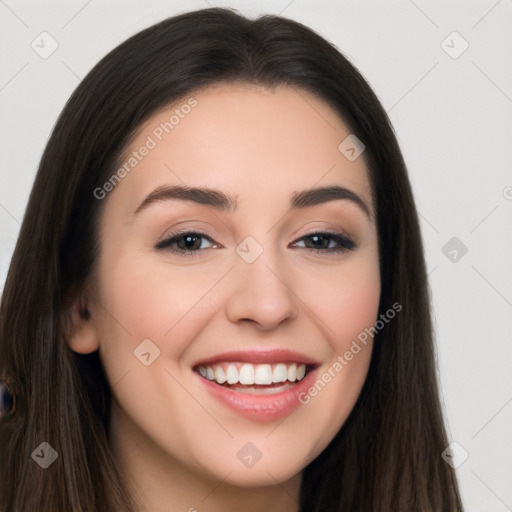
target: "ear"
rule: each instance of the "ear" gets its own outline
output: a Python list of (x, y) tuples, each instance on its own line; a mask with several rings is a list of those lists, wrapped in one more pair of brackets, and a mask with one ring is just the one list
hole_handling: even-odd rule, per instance
[(91, 313), (90, 302), (87, 301), (84, 294), (80, 294), (73, 304), (68, 312), (68, 317), (70, 324), (66, 338), (68, 346), (75, 352), (82, 354), (88, 354), (96, 351), (99, 347), (99, 337)]

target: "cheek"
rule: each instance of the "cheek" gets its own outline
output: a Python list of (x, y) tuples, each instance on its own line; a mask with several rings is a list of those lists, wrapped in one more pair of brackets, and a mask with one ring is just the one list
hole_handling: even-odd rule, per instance
[[(153, 338), (161, 341), (171, 329), (185, 317), (191, 309), (198, 306), (201, 298), (215, 282), (214, 272), (202, 271), (199, 267), (179, 268), (172, 269), (164, 264), (155, 265), (151, 259), (142, 255), (138, 257), (118, 257), (114, 265), (105, 264), (103, 268), (105, 286), (102, 292), (105, 302), (105, 307), (125, 330), (131, 333), (131, 338)], [(107, 322), (111, 323), (112, 317)]]
[(321, 319), (326, 340), (329, 342), (331, 355), (330, 360), (319, 368), (317, 377), (313, 385), (301, 399), (310, 412), (314, 411), (316, 421), (327, 426), (323, 434), (319, 446), (325, 447), (347, 419), (358, 398), (366, 378), (372, 351), (372, 337), (368, 334), (377, 321), (380, 296), (380, 274), (377, 255), (366, 258), (361, 258), (332, 274), (329, 283), (337, 283), (326, 287), (325, 292), (317, 291), (317, 303), (312, 307)]
[(348, 349), (352, 340), (356, 339), (359, 334), (367, 328), (374, 325), (377, 318), (380, 299), (380, 274), (377, 254), (373, 254), (365, 258), (355, 259), (348, 265), (331, 274), (321, 290), (317, 290), (315, 294), (309, 293), (310, 297), (317, 296), (316, 309), (326, 325), (326, 336), (335, 352), (343, 352)]
[[(149, 368), (179, 364), (184, 353), (212, 313), (209, 300), (215, 285), (227, 271), (223, 268), (213, 269), (194, 265), (180, 267), (162, 262), (157, 263), (146, 255), (137, 255), (127, 250), (118, 252), (115, 258), (105, 259), (100, 268), (100, 280), (104, 284), (100, 292), (102, 299), (99, 330), (102, 360), (110, 380), (113, 384), (129, 371), (137, 373), (144, 368), (135, 357), (143, 341), (149, 339), (155, 345), (144, 343), (160, 357)], [(151, 385), (144, 373), (144, 378), (138, 384)]]

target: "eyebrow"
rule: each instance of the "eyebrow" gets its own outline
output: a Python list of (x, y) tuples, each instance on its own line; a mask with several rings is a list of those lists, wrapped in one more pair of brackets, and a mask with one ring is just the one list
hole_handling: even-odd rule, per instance
[[(150, 193), (140, 204), (134, 212), (134, 216), (152, 204), (164, 201), (177, 200), (193, 202), (201, 205), (210, 206), (220, 211), (235, 212), (238, 203), (235, 198), (218, 190), (209, 188), (182, 186), (160, 186)], [(335, 185), (329, 186), (313, 188), (293, 193), (290, 199), (290, 209), (303, 208), (313, 206), (335, 200), (348, 200), (355, 204), (370, 218), (372, 217), (370, 210), (366, 203), (354, 192), (344, 187)]]

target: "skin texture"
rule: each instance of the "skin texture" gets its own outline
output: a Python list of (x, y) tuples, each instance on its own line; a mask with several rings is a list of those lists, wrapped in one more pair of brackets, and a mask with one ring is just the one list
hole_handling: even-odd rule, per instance
[[(363, 157), (350, 162), (337, 148), (350, 132), (333, 110), (310, 94), (282, 86), (273, 90), (244, 84), (215, 86), (194, 95), (197, 104), (107, 196), (100, 228), (101, 255), (83, 300), (90, 316), (80, 317), (77, 305), (73, 314), (75, 330), (68, 343), (75, 352), (87, 353), (98, 349), (114, 395), (110, 436), (114, 453), (141, 501), (140, 511), (198, 510), (297, 511), (302, 469), (327, 446), (349, 415), (364, 383), (371, 354), (372, 340), (308, 404), (299, 406), (283, 421), (253, 422), (222, 405), (207, 393), (192, 366), (200, 360), (222, 352), (240, 349), (292, 349), (319, 361), (318, 375), (322, 375), (347, 351), (360, 332), (376, 323), (380, 293), (376, 222), (351, 200), (337, 200), (289, 211), (291, 193), (318, 186), (339, 185), (354, 191), (373, 211), (370, 185)], [(223, 212), (207, 206), (177, 200), (156, 202), (134, 215), (135, 210), (148, 194), (161, 185), (208, 186), (232, 195), (239, 201), (235, 212)], [(200, 250), (188, 257), (173, 253), (170, 248), (157, 250), (154, 244), (181, 229), (205, 233)], [(324, 246), (304, 236), (326, 231), (343, 232), (355, 242), (358, 248), (338, 253), (313, 251)], [(158, 124), (169, 120), (176, 104), (152, 117), (141, 129), (125, 154), (139, 149)], [(160, 356), (146, 367), (133, 354), (143, 339), (150, 339), (160, 349)], [(264, 250), (250, 265), (237, 254), (236, 247), (250, 235)], [(238, 459), (237, 452), (249, 441), (263, 454), (260, 460), (249, 469)], [(182, 239), (177, 247), (186, 247)]]

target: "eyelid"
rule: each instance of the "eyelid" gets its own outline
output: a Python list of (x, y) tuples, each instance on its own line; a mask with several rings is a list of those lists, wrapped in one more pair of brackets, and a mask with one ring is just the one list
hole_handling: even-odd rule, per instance
[[(192, 234), (199, 235), (209, 240), (215, 244), (213, 245), (221, 246), (214, 239), (199, 229), (185, 228), (185, 229), (174, 232), (164, 237), (155, 244), (155, 248), (163, 250), (167, 247), (164, 245), (183, 235), (188, 234)], [(184, 251), (192, 253), (195, 252), (200, 252), (198, 251)]]

